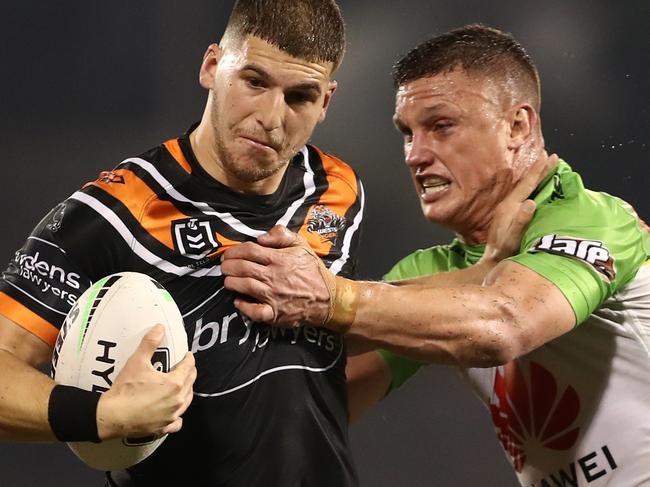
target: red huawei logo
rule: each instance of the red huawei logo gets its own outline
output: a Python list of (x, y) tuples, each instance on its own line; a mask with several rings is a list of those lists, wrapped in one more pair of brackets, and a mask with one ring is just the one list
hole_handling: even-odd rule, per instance
[(526, 446), (535, 441), (548, 449), (563, 450), (571, 448), (577, 440), (579, 429), (574, 423), (578, 416), (580, 407), (579, 397), (573, 387), (568, 386), (558, 398), (558, 388), (556, 380), (548, 370), (536, 363), (530, 361), (528, 378), (524, 375), (517, 362), (512, 362), (498, 369), (495, 378), (493, 395), (490, 408), (498, 439), (512, 459), (513, 465), (517, 472), (521, 472), (526, 460)]

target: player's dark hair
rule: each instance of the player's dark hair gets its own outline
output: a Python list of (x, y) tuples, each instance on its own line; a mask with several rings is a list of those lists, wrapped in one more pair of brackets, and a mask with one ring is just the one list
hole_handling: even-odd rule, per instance
[(424, 77), (433, 76), (460, 68), (470, 75), (477, 74), (501, 77), (503, 82), (514, 81), (515, 86), (539, 111), (540, 93), (540, 84), (538, 71), (529, 55), (511, 34), (479, 24), (470, 24), (432, 38), (418, 45), (397, 62), (393, 68), (393, 80), (396, 88), (407, 83)]
[(293, 56), (311, 61), (332, 62), (335, 70), (342, 60), (345, 49), (345, 27), (339, 7), (334, 0), (238, 0), (233, 9), (224, 36), (231, 36), (235, 39), (241, 40), (248, 35), (259, 37)]

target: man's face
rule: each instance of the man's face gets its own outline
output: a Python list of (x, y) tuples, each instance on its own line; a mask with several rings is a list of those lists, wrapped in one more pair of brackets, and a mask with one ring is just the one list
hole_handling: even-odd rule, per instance
[(216, 156), (221, 167), (229, 176), (245, 183), (261, 181), (278, 173), (309, 139), (317, 123), (324, 119), (329, 101), (336, 87), (336, 83), (330, 81), (332, 63), (310, 62), (290, 55), (276, 47), (258, 38), (250, 36), (238, 43), (228, 42), (223, 49), (216, 47), (216, 62), (206, 82), (204, 77), (205, 61), (202, 70), (202, 85), (212, 90), (209, 110), (214, 134)]
[(395, 124), (404, 136), (405, 159), (413, 180), (425, 217), (431, 221), (439, 223), (467, 237), (489, 224), (494, 208), (512, 188), (515, 171), (512, 154), (508, 147), (509, 128), (498, 86), (489, 80), (476, 76), (469, 76), (462, 70), (457, 70), (412, 81), (399, 87), (396, 99)]

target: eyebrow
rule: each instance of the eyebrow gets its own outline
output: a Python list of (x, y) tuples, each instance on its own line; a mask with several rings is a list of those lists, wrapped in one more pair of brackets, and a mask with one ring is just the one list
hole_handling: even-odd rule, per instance
[[(299, 91), (315, 91), (317, 96), (320, 96), (321, 92), (321, 85), (316, 81), (305, 81), (293, 86), (289, 87), (290, 90)], [(246, 65), (242, 68), (242, 72), (248, 70), (256, 73), (263, 79), (272, 83), (275, 83), (275, 79), (263, 68), (256, 64), (251, 63)]]
[[(427, 119), (437, 114), (437, 112), (449, 107), (449, 104), (445, 102), (441, 102), (433, 105), (429, 107), (424, 107), (423, 110), (422, 118)], [(393, 117), (393, 122), (398, 130), (404, 133), (410, 132), (410, 129), (403, 123), (396, 113)]]
[(399, 132), (406, 134), (406, 133), (410, 133), (410, 129), (405, 125), (397, 115), (393, 115), (393, 123)]
[(423, 108), (424, 111), (427, 115), (434, 114), (439, 111), (449, 107), (449, 104), (445, 102), (440, 102), (428, 107)]

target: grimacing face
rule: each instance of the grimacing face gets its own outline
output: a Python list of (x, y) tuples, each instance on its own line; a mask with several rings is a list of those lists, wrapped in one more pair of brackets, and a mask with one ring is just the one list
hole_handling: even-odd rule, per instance
[[(332, 63), (310, 62), (290, 55), (269, 43), (254, 36), (249, 36), (240, 42), (226, 42), (224, 47), (213, 45), (215, 60), (214, 66), (203, 64), (201, 81), (203, 86), (211, 91), (209, 107), (214, 137), (214, 150), (220, 169), (230, 178), (247, 184), (280, 177), (288, 162), (307, 141), (318, 123), (324, 120), (329, 102), (337, 84), (330, 80)], [(206, 59), (211, 54), (209, 47)], [(205, 69), (209, 76), (204, 76)]]
[(418, 79), (400, 86), (397, 92), (394, 122), (404, 138), (405, 163), (408, 167), (425, 217), (458, 233), (469, 243), (480, 243), (482, 231), (487, 231), (495, 207), (511, 190), (520, 173), (515, 162), (510, 121), (497, 85), (488, 79), (468, 75), (459, 68), (448, 72)]

